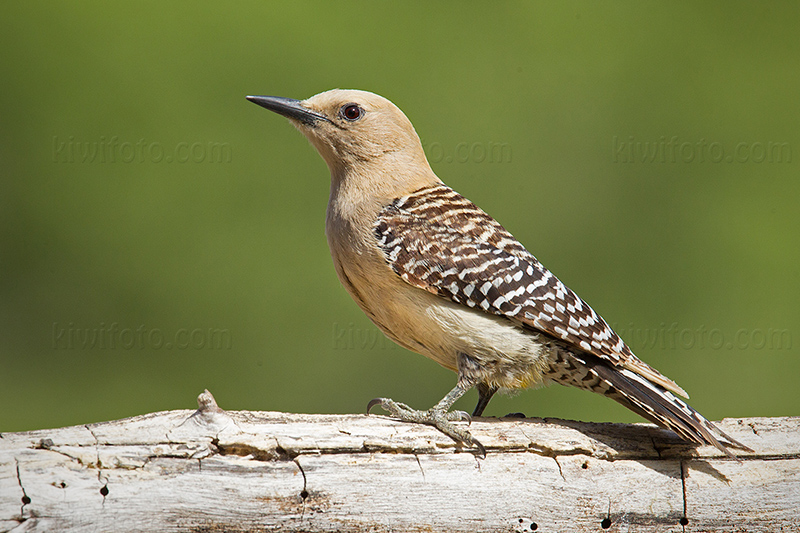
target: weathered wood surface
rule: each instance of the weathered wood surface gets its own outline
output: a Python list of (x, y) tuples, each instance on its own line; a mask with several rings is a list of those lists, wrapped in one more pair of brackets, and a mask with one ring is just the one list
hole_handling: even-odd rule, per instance
[(394, 531), (661, 531), (800, 531), (800, 417), (723, 420), (719, 426), (756, 452), (741, 454), (741, 461), (728, 459), (711, 446), (696, 448), (679, 441), (673, 434), (650, 425), (600, 424), (538, 419), (475, 419), (470, 430), (487, 446), (488, 456), (480, 458), (429, 427), (401, 423), (376, 415), (306, 415), (271, 412), (222, 412), (207, 391), (198, 398), (201, 409), (155, 413), (117, 421), (49, 430), (0, 434), (0, 531)]

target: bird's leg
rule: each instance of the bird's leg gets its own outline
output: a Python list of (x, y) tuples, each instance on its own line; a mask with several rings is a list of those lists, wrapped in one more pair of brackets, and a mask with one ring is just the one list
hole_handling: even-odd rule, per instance
[(479, 394), (479, 400), (472, 414), (473, 417), (481, 416), (484, 410), (493, 396), (498, 390), (498, 388), (493, 386), (488, 385), (482, 382), (476, 386)]
[(486, 453), (484, 446), (467, 431), (456, 426), (453, 421), (465, 421), (472, 422), (469, 414), (463, 411), (449, 411), (450, 407), (474, 385), (460, 379), (456, 386), (439, 402), (432, 408), (425, 411), (415, 410), (406, 405), (387, 398), (376, 398), (369, 402), (367, 409), (367, 414), (374, 405), (379, 405), (394, 417), (405, 422), (421, 423), (433, 426), (457, 442), (477, 447), (481, 455), (485, 457)]

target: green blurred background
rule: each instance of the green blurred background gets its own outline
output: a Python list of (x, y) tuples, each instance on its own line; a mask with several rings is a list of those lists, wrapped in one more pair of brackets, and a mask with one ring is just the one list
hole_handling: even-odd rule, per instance
[[(392, 99), (413, 120), (439, 177), (501, 221), (544, 263), (618, 329), (637, 354), (690, 391), (693, 405), (708, 417), (798, 415), (800, 245), (800, 68), (800, 7), (797, 3), (475, 2), (421, 4), (376, 2), (213, 3), (5, 2), (0, 13), (0, 328), (0, 431), (13, 431), (102, 421), (161, 410), (194, 407), (197, 394), (208, 387), (223, 408), (323, 413), (362, 413), (369, 399), (385, 395), (427, 409), (453, 387), (455, 375), (383, 338), (339, 285), (331, 264), (323, 229), (329, 178), (325, 163), (286, 120), (245, 101), (245, 94), (266, 94), (304, 98), (334, 87), (371, 90)], [(508, 413), (602, 421), (640, 421), (635, 415), (599, 396), (557, 386), (492, 400), (487, 415)], [(470, 411), (477, 396), (472, 392), (456, 406)]]

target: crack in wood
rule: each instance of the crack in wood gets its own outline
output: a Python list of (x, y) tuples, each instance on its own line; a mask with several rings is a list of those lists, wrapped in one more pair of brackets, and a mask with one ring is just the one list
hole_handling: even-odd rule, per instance
[(681, 460), (680, 465), (681, 481), (682, 491), (683, 513), (682, 517), (680, 519), (680, 525), (682, 526), (682, 530), (685, 531), (685, 527), (688, 523), (687, 508), (687, 501), (686, 478), (686, 467), (685, 461)]
[(31, 503), (31, 498), (27, 494), (23, 485), (21, 478), (20, 468), (19, 461), (15, 459), (16, 467), (16, 478), (23, 495), (21, 499), (22, 504), (20, 508), (20, 519), (19, 521), (20, 523), (26, 520), (25, 515), (25, 506)]
[(291, 460), (296, 465), (303, 477), (303, 488), (299, 495), (301, 499), (302, 504), (301, 513), (301, 521), (305, 515), (306, 505), (306, 501), (309, 497), (309, 493), (307, 487), (307, 479), (306, 474), (302, 466), (297, 458)]
[(414, 454), (414, 456), (416, 460), (423, 478), (423, 482), (425, 479), (425, 473), (420, 461), (419, 456), (416, 454)]
[(102, 467), (101, 460), (100, 462), (99, 440), (97, 436), (88, 424), (84, 425), (84, 426), (89, 432), (95, 440), (96, 460), (96, 464), (98, 468)]
[(552, 456), (557, 465), (559, 473), (562, 478), (565, 482), (567, 481), (562, 469), (562, 467), (559, 461), (557, 456)]

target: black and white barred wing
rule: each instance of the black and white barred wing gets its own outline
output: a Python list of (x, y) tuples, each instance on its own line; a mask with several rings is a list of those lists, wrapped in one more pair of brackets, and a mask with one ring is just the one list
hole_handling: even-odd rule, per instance
[(401, 278), (412, 285), (464, 305), (489, 313), (503, 316), (562, 340), (580, 350), (633, 371), (670, 390), (686, 396), (685, 392), (673, 382), (635, 357), (626, 344), (594, 310), (552, 274), (506, 230), (478, 207), (448, 187), (441, 185), (420, 190), (396, 200), (381, 211), (375, 223), (374, 232), (389, 265)]

